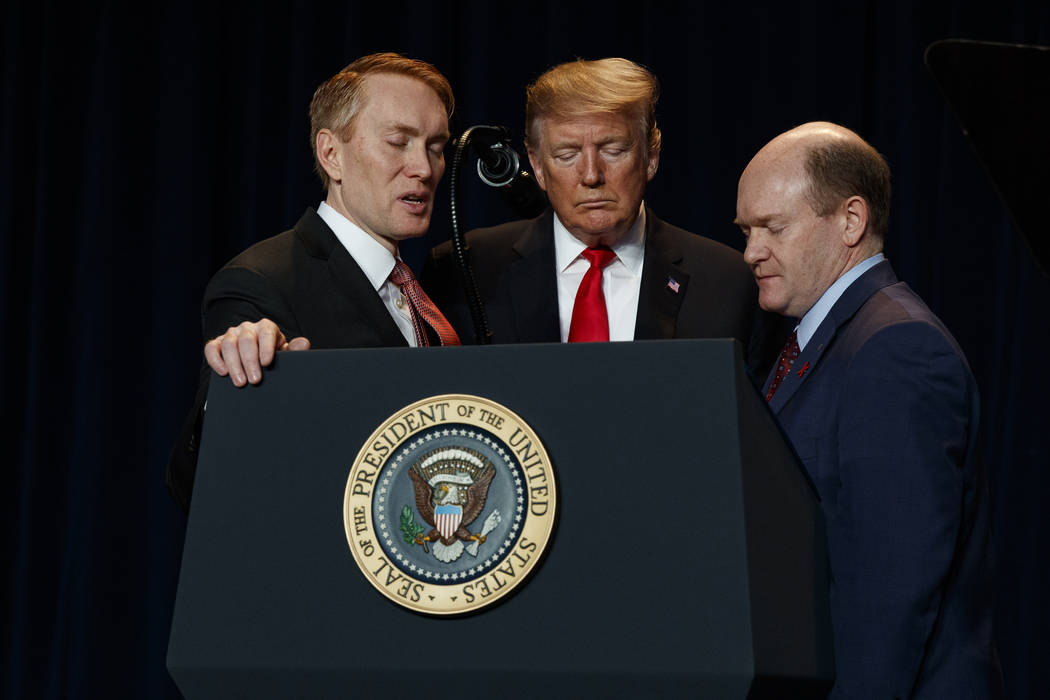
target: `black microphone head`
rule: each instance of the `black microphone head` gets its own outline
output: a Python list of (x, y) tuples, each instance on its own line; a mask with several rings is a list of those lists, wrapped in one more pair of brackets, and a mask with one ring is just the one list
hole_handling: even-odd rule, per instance
[(509, 184), (518, 176), (520, 163), (518, 154), (505, 143), (499, 143), (487, 149), (489, 157), (483, 158), (479, 156), (478, 165), (478, 174), (482, 181), (493, 187), (502, 187)]
[(476, 125), (466, 130), (461, 138), (466, 137), (470, 139), (470, 143), (476, 147), (485, 146), (489, 147), (494, 146), (500, 143), (509, 143), (510, 139), (510, 133), (508, 128), (502, 126), (480, 125)]

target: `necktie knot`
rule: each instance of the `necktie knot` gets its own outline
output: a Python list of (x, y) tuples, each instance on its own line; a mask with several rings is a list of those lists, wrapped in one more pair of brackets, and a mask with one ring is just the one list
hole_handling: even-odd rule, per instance
[(390, 274), (390, 278), (393, 283), (399, 287), (411, 282), (415, 282), (415, 278), (410, 268), (402, 261), (396, 258), (394, 268)]
[(395, 258), (395, 265), (389, 276), (390, 280), (398, 287), (410, 306), (417, 346), (424, 347), (430, 345), (423, 323), (429, 325), (438, 337), (441, 345), (460, 345), (458, 336), (445, 317), (425, 293), (415, 278), (410, 268), (401, 260)]
[(599, 246), (595, 247), (590, 247), (582, 251), (582, 255), (589, 261), (592, 268), (596, 267), (602, 269), (613, 261), (616, 257), (615, 252), (605, 246)]

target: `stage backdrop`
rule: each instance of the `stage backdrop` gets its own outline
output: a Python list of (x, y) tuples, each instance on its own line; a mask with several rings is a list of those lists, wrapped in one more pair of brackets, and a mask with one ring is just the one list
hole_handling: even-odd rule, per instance
[[(0, 398), (13, 461), (1, 500), (5, 565), (0, 592), (2, 689), (12, 698), (177, 697), (163, 662), (186, 522), (163, 487), (166, 455), (193, 394), (201, 348), (199, 303), (205, 282), (226, 260), (255, 241), (288, 228), (323, 196), (312, 170), (306, 111), (314, 87), (360, 54), (389, 49), (431, 61), (449, 77), (457, 96), (454, 131), (476, 123), (507, 124), (521, 143), (524, 85), (552, 64), (579, 57), (625, 56), (647, 65), (663, 80), (658, 117), (664, 136), (662, 162), (646, 198), (663, 219), (742, 249), (743, 241), (733, 224), (736, 180), (752, 154), (771, 136), (807, 120), (831, 119), (856, 129), (886, 155), (894, 172), (895, 198), (887, 253), (899, 275), (921, 294), (960, 340), (982, 387), (985, 452), (991, 479), (998, 575), (997, 634), (1009, 694), (1016, 698), (1050, 697), (1048, 634), (1050, 453), (1046, 443), (1050, 286), (1033, 265), (921, 63), (925, 46), (947, 36), (1050, 45), (1050, 10), (1044, 2), (909, 2), (601, 3), (531, 2), (498, 11), (493, 2), (437, 3), (301, 2), (263, 11), (256, 3), (62, 3), (40, 0), (8, 4), (0, 16), (0, 328)], [(494, 195), (471, 180), (463, 202), (467, 226), (494, 224), (511, 216)], [(443, 186), (432, 233), (403, 252), (417, 268), (426, 249), (448, 237), (447, 186)]]

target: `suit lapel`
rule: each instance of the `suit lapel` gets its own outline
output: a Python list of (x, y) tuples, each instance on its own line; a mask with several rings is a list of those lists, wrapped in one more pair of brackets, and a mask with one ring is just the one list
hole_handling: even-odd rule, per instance
[[(771, 410), (776, 414), (784, 406), (811, 373), (836, 334), (838, 327), (829, 314), (802, 351), (783, 380), (773, 398), (769, 403)], [(767, 391), (772, 377), (772, 372), (765, 386), (763, 391)], [(774, 374), (777, 366), (773, 367)]]
[(556, 266), (553, 231), (553, 213), (549, 208), (543, 215), (532, 222), (513, 247), (520, 258), (509, 267), (506, 276), (510, 304), (513, 311), (516, 342), (560, 342), (560, 327), (558, 309)]
[(663, 222), (656, 217), (650, 209), (646, 208), (646, 232), (644, 260), (634, 335), (635, 339), (665, 339), (674, 337), (678, 314), (687, 292), (690, 276), (679, 266), (683, 258), (682, 253), (665, 233)]
[(345, 331), (357, 338), (363, 329), (349, 327), (355, 316), (363, 320), (363, 324), (378, 337), (384, 346), (405, 346), (407, 342), (369, 280), (360, 267), (320, 216), (311, 207), (294, 228), (310, 255), (326, 261), (334, 285), (343, 296), (348, 307), (340, 316), (347, 318), (348, 327)]
[[(816, 369), (821, 358), (831, 345), (839, 329), (849, 321), (870, 297), (885, 287), (898, 281), (888, 261), (883, 261), (864, 273), (847, 288), (833, 306), (793, 365), (790, 372), (785, 377), (769, 405), (774, 414), (778, 413)], [(764, 387), (768, 391), (769, 379)]]

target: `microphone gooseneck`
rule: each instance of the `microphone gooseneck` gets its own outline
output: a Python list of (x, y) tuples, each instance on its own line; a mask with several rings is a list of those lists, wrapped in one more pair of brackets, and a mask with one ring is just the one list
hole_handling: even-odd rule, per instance
[(455, 142), (450, 185), (452, 237), (453, 254), (464, 290), (475, 333), (475, 339), (478, 344), (491, 344), (491, 334), (482, 302), (468, 257), (468, 247), (460, 228), (457, 199), (460, 171), (467, 147), (471, 148), (478, 158), (477, 168), (478, 176), (485, 184), (498, 189), (517, 215), (526, 218), (536, 217), (547, 206), (546, 197), (531, 174), (521, 168), (520, 157), (510, 144), (510, 131), (504, 126), (476, 125), (465, 130)]
[(460, 229), (457, 202), (457, 189), (463, 155), (471, 139), (471, 133), (476, 127), (471, 127), (466, 130), (455, 143), (450, 184), (450, 211), (452, 230), (451, 239), (454, 259), (460, 275), (460, 281), (466, 293), (468, 307), (474, 329), (476, 343), (483, 345), (491, 344), (491, 333), (467, 254), (467, 248), (463, 233)]

